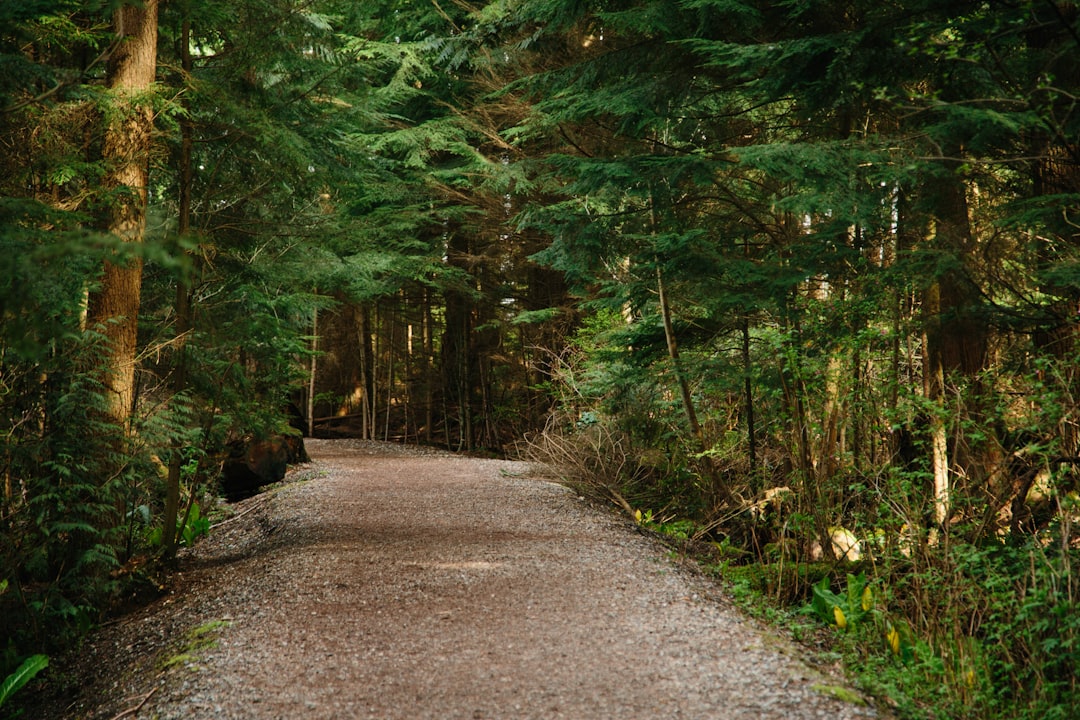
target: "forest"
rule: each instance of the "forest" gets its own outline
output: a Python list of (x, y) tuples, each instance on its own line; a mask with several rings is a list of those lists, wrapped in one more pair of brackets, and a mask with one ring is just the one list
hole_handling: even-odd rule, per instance
[(1075, 718), (1080, 670), (1080, 99), (1080, 11), (1070, 0), (25, 0), (0, 4), (0, 610), (0, 704), (41, 665), (121, 607), (153, 593), (161, 569), (208, 528), (222, 465), (238, 445), (289, 436), (360, 437), (535, 460), (662, 535), (798, 636), (824, 637), (858, 683), (906, 718)]

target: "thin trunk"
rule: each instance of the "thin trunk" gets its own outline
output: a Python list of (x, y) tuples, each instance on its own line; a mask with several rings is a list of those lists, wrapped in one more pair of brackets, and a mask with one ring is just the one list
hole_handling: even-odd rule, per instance
[(851, 452), (854, 468), (857, 474), (861, 472), (863, 466), (862, 457), (864, 450), (863, 434), (861, 421), (864, 416), (861, 412), (853, 417), (850, 411), (852, 405), (856, 408), (864, 410), (867, 417), (875, 417), (877, 410), (876, 404), (870, 407), (864, 407), (863, 400), (862, 384), (864, 375), (862, 353), (858, 346), (853, 350), (852, 369), (853, 396), (851, 404), (845, 403), (845, 416), (852, 418), (851, 431), (852, 435)]
[(386, 405), (384, 435), (384, 440), (389, 441), (390, 437), (389, 433), (390, 425), (393, 391), (394, 374), (393, 370), (394, 364), (394, 351), (395, 317), (392, 309), (389, 313), (389, 335), (387, 343), (387, 376)]
[[(751, 487), (756, 492), (759, 488), (755, 407), (754, 403), (751, 346), (750, 317), (749, 313), (744, 313), (741, 319), (741, 326), (742, 342), (741, 351), (744, 377), (743, 388)], [(743, 253), (746, 260), (750, 262), (750, 243), (748, 237), (744, 242)]]
[(459, 368), (458, 386), (460, 427), (459, 440), (459, 450), (471, 451), (473, 434), (472, 417), (472, 398), (470, 378), (472, 374), (472, 359), (469, 341), (469, 315), (465, 313), (462, 337), (466, 338)]
[[(472, 449), (472, 379), (474, 375), (473, 357), (475, 340), (472, 336), (474, 301), (466, 293), (448, 289), (444, 294), (444, 311), (445, 325), (441, 348), (441, 373), (443, 378), (444, 418), (448, 447), (452, 447), (450, 427), (452, 418), (451, 414), (455, 413), (458, 430), (457, 450)], [(471, 250), (465, 233), (453, 233), (448, 240), (447, 247), (448, 264), (471, 273), (468, 259)]]
[(430, 443), (432, 439), (434, 417), (433, 408), (434, 401), (433, 392), (432, 371), (434, 363), (433, 336), (433, 317), (431, 303), (431, 288), (424, 288), (423, 295), (423, 329), (424, 383), (425, 441)]
[[(187, 370), (186, 339), (193, 325), (193, 317), (190, 286), (182, 271), (177, 280), (174, 309), (176, 318), (176, 335), (172, 387), (174, 402), (178, 400), (186, 390)], [(183, 445), (179, 439), (173, 442), (168, 469), (162, 534), (164, 556), (169, 559), (174, 558), (177, 548), (177, 517), (179, 509)], [(180, 118), (181, 141), (179, 164), (180, 183), (179, 190), (178, 235), (183, 240), (190, 231), (191, 211), (193, 128), (189, 116), (184, 112)], [(181, 44), (181, 61), (185, 84), (190, 78), (192, 60), (190, 52), (190, 20), (186, 19), (182, 23)]]
[(703, 433), (695, 409), (689, 384), (683, 369), (673, 328), (670, 307), (661, 271), (658, 264), (656, 272), (659, 303), (669, 357), (671, 361), (676, 379), (681, 395), (683, 407), (692, 435), (696, 441), (698, 451), (703, 453), (706, 449)]
[(944, 529), (950, 513), (950, 485), (946, 422), (940, 415), (935, 415), (931, 422), (933, 471), (934, 483), (934, 519), (937, 526)]
[(371, 402), (370, 361), (371, 352), (369, 308), (365, 305), (360, 308), (359, 322), (357, 329), (360, 352), (359, 362), (361, 393), (360, 409), (361, 421), (361, 437), (366, 440), (372, 438), (370, 418), (371, 414)]
[(683, 407), (692, 434), (696, 443), (697, 452), (702, 453), (701, 466), (710, 480), (716, 499), (723, 505), (730, 504), (731, 498), (730, 488), (717, 472), (712, 458), (706, 454), (708, 450), (703, 431), (697, 416), (688, 380), (684, 371), (672, 323), (670, 305), (660, 269), (658, 264), (657, 269), (657, 281), (658, 295), (668, 352), (680, 391)]
[(312, 313), (312, 331), (310, 369), (308, 384), (306, 416), (309, 437), (315, 437), (315, 402), (317, 371), (318, 333), (318, 308), (314, 307)]
[(893, 311), (892, 324), (892, 334), (890, 352), (890, 376), (888, 400), (888, 408), (890, 417), (895, 417), (899, 402), (899, 388), (901, 381), (901, 319), (903, 299), (899, 290), (892, 298)]
[(376, 439), (378, 422), (378, 396), (379, 392), (378, 381), (382, 348), (381, 325), (381, 303), (377, 301), (373, 304), (369, 322), (371, 351), (369, 367), (369, 380), (371, 387), (371, 402), (369, 428), (370, 434), (370, 439)]
[[(698, 451), (703, 453), (706, 449), (703, 433), (696, 414), (688, 381), (683, 370), (671, 317), (670, 305), (663, 279), (659, 258), (657, 256), (656, 276), (658, 299), (668, 352), (680, 391), (683, 407), (692, 435), (696, 442)], [(650, 191), (649, 201), (650, 215), (650, 227), (653, 234), (657, 233), (656, 201), (654, 193)]]
[(830, 352), (825, 368), (824, 401), (822, 409), (820, 443), (815, 454), (815, 470), (820, 481), (825, 481), (834, 476), (838, 469), (840, 446), (840, 416), (842, 411), (841, 388), (840, 377), (844, 367), (839, 352)]
[[(414, 328), (411, 318), (407, 317), (407, 345), (404, 360), (405, 366), (403, 375), (404, 379), (402, 395), (403, 419), (403, 443), (409, 443), (410, 414), (413, 410), (410, 400), (413, 376), (413, 350)], [(406, 304), (407, 300), (403, 294), (403, 308), (407, 312), (408, 308)]]
[(792, 317), (796, 311), (791, 309), (789, 298), (784, 309), (785, 329), (787, 334), (796, 338), (789, 343), (790, 351), (781, 358), (781, 371), (780, 376), (785, 403), (792, 418), (792, 433), (796, 440), (796, 461), (804, 483), (813, 484), (813, 496), (818, 499), (809, 433), (809, 422), (805, 406), (805, 387), (802, 377), (803, 371), (800, 352), (801, 327), (797, 317)]
[(751, 344), (750, 325), (748, 316), (744, 315), (742, 319), (742, 355), (744, 378), (743, 388), (749, 463), (751, 480), (756, 491), (758, 472), (756, 426), (752, 374)]
[[(944, 404), (944, 368), (940, 352), (935, 352), (928, 335), (924, 335), (923, 380), (925, 397), (933, 402), (929, 423), (931, 438), (931, 459), (933, 478), (933, 514), (935, 525), (943, 530), (949, 515), (949, 504), (950, 484), (947, 428)], [(927, 292), (924, 298), (924, 311), (932, 314), (940, 313), (940, 298), (935, 284)]]

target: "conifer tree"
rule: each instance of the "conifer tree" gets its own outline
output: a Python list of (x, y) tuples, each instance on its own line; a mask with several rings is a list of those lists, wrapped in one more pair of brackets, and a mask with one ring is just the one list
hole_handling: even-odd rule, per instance
[[(107, 170), (102, 182), (111, 193), (105, 229), (125, 243), (142, 243), (145, 234), (149, 183), (148, 170), (153, 128), (152, 90), (157, 68), (158, 0), (150, 0), (138, 5), (122, 5), (113, 12), (113, 25), (117, 40), (108, 60), (107, 86), (114, 96), (115, 103), (106, 108), (106, 128), (102, 151)], [(106, 385), (110, 393), (110, 414), (120, 425), (127, 424), (135, 399), (135, 372), (138, 347), (137, 334), (142, 278), (142, 263), (137, 254), (125, 260), (106, 261), (100, 287), (90, 296), (88, 320), (91, 326), (100, 328), (108, 347)]]

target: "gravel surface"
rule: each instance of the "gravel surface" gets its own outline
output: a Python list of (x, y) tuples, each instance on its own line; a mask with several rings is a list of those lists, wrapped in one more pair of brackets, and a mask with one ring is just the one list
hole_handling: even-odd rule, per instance
[(183, 558), (169, 595), (97, 632), (75, 662), (55, 664), (69, 681), (62, 697), (40, 698), (28, 717), (100, 718), (225, 719), (494, 718), (605, 718), (842, 719), (878, 716), (870, 707), (843, 702), (827, 690), (839, 683), (799, 659), (801, 653), (731, 608), (712, 582), (670, 560), (666, 549), (621, 517), (597, 509), (561, 486), (535, 479), (523, 463), (459, 457), (435, 451), (351, 440), (307, 441), (315, 461), (282, 487), (236, 506), (238, 513)]

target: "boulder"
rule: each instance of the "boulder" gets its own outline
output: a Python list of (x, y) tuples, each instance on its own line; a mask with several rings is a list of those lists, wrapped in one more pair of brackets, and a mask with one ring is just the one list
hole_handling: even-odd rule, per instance
[(228, 500), (238, 500), (257, 494), (263, 486), (279, 481), (284, 478), (288, 465), (309, 461), (301, 436), (293, 434), (281, 434), (263, 438), (245, 438), (231, 442), (228, 447), (228, 455), (222, 465), (220, 485), (222, 493)]

